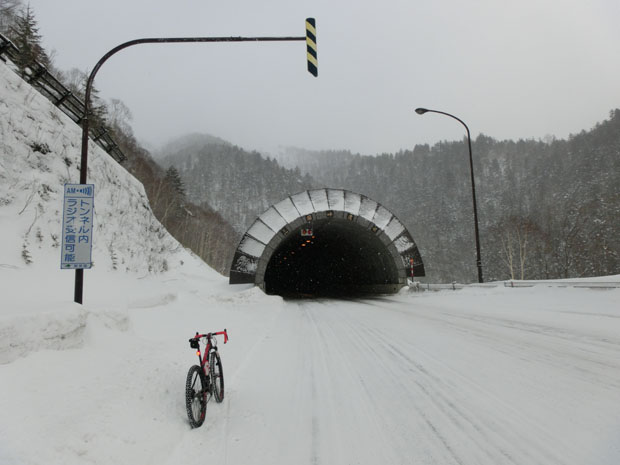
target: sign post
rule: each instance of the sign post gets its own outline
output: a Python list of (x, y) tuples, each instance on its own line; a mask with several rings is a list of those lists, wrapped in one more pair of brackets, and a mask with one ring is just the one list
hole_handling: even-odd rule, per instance
[(83, 291), (83, 270), (92, 268), (92, 237), (94, 205), (94, 184), (65, 184), (64, 192), (61, 258), (61, 269), (72, 269), (76, 270), (74, 302), (82, 304)]

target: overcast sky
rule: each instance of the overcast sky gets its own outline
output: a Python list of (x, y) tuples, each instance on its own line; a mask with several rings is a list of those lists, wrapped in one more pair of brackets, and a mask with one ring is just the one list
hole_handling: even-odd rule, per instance
[(95, 83), (104, 99), (119, 98), (133, 111), (133, 127), (139, 140), (154, 147), (184, 133), (203, 132), (219, 136), (247, 149), (268, 150), (283, 144), (315, 149), (347, 149), (365, 154), (399, 151), (418, 144), (463, 138), (465, 129), (456, 121), (438, 114), (416, 115), (413, 108), (423, 106), (455, 114), (469, 125), (473, 138), (481, 133), (499, 139), (540, 138), (553, 134), (561, 139), (606, 119), (611, 109), (620, 107), (620, 10), (619, 0), (388, 0), (52, 0), (30, 0), (48, 51), (55, 50), (55, 64), (61, 69), (77, 68), (90, 72), (101, 56), (121, 42), (143, 37), (240, 36), (305, 36), (304, 18), (316, 17), (319, 64), (318, 79), (306, 72), (305, 42), (141, 45), (129, 48), (112, 57), (99, 72)]

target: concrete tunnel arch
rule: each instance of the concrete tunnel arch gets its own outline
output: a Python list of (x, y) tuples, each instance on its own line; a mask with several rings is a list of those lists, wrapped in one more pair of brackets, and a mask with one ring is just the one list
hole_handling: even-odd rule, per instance
[(348, 295), (394, 293), (406, 284), (413, 271), (415, 277), (424, 276), (424, 266), (418, 249), (412, 237), (400, 220), (386, 208), (368, 197), (348, 190), (324, 188), (300, 192), (290, 196), (270, 207), (258, 217), (243, 236), (234, 255), (230, 271), (229, 284), (253, 283), (268, 294), (291, 295)]

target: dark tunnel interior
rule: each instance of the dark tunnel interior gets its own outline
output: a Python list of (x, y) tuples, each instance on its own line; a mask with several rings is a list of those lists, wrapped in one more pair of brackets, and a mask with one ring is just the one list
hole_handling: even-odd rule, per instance
[(265, 291), (269, 294), (275, 294), (288, 297), (323, 296), (354, 296), (378, 292), (385, 284), (398, 284), (398, 272), (392, 256), (376, 234), (369, 229), (345, 219), (329, 218), (315, 221), (312, 226), (312, 236), (301, 236), (301, 228), (290, 232), (286, 239), (282, 241), (271, 257), (265, 272)]

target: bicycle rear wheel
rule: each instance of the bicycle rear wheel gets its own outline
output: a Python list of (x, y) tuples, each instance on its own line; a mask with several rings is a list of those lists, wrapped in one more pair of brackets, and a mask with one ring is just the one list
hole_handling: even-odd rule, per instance
[(197, 365), (193, 365), (189, 370), (186, 381), (186, 408), (190, 424), (192, 428), (200, 427), (203, 423), (205, 418), (207, 405), (207, 382), (202, 368)]
[(218, 351), (212, 351), (210, 355), (210, 374), (212, 391), (216, 402), (221, 403), (224, 398), (224, 379), (222, 363)]

